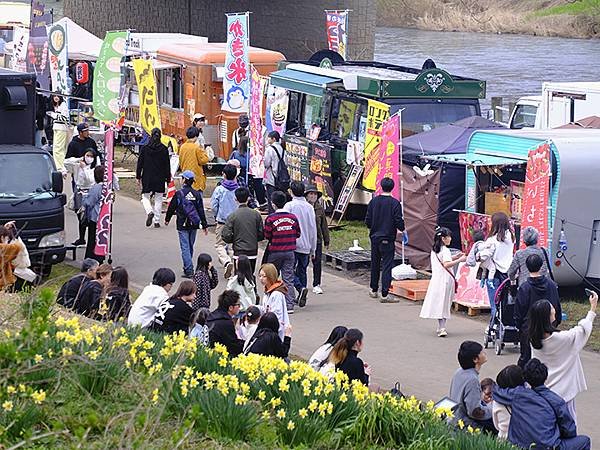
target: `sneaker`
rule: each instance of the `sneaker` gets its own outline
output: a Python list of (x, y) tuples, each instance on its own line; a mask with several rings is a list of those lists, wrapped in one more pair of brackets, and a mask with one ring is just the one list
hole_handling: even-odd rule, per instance
[(182, 275), (182, 278), (192, 279), (194, 275), (193, 273), (185, 273), (185, 271)]
[(384, 297), (383, 294), (380, 298), (380, 303), (399, 303), (400, 301), (397, 297), (393, 296), (385, 295)]
[(447, 337), (447, 332), (445, 328), (443, 328), (439, 330), (437, 334), (438, 337)]
[(154, 217), (154, 213), (153, 212), (149, 212), (151, 213), (148, 213), (147, 218), (145, 223), (146, 227), (150, 227), (152, 223)]
[(227, 280), (228, 279), (233, 275), (234, 265), (232, 262), (228, 262), (225, 266), (225, 269), (224, 276)]
[(161, 227), (160, 223), (154, 223), (154, 228), (159, 228)]
[(82, 246), (86, 244), (86, 241), (83, 239), (77, 239), (76, 241), (72, 242), (72, 245), (75, 246)]
[(302, 288), (298, 297), (298, 304), (300, 308), (305, 307), (307, 298), (308, 290), (307, 288)]
[(288, 315), (290, 315), (294, 314), (294, 309), (288, 309), (287, 311)]
[(375, 291), (370, 291), (369, 293), (369, 297), (374, 299), (378, 298), (378, 293)]
[(321, 287), (319, 286), (314, 286), (312, 292), (315, 294), (323, 294), (323, 291)]

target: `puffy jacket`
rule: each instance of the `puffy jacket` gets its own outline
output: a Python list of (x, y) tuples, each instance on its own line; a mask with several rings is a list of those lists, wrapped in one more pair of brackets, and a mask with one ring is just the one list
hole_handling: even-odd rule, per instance
[(258, 242), (264, 239), (264, 235), (263, 222), (260, 213), (250, 208), (246, 204), (238, 206), (240, 207), (229, 216), (222, 231), (222, 238), (224, 242), (233, 244), (233, 250), (235, 255), (257, 256), (258, 252)]
[(218, 308), (210, 313), (207, 319), (207, 325), (209, 329), (209, 342), (210, 346), (214, 346), (217, 342), (223, 345), (227, 348), (230, 356), (234, 357), (238, 355), (242, 352), (244, 341), (239, 339), (235, 331), (235, 327), (232, 318), (227, 311), (220, 308)]
[(165, 218), (165, 222), (169, 222), (175, 213), (177, 217), (176, 226), (177, 224), (177, 230), (189, 230), (198, 229), (199, 225), (195, 225), (188, 221), (183, 206), (183, 198), (186, 198), (194, 203), (200, 219), (200, 225), (204, 230), (207, 226), (207, 222), (201, 193), (193, 189), (192, 187), (184, 185), (176, 194), (172, 199), (169, 204)]
[(216, 187), (211, 197), (211, 208), (217, 222), (217, 223), (224, 224), (229, 216), (237, 209), (238, 205), (235, 196), (235, 191), (239, 186), (237, 182), (232, 180), (224, 180), (220, 185)]

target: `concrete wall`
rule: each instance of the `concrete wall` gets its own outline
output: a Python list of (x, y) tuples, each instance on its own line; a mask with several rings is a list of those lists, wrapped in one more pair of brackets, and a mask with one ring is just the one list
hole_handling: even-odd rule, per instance
[(226, 12), (250, 11), (250, 36), (252, 45), (280, 51), (289, 59), (304, 59), (317, 50), (326, 48), (324, 9), (352, 9), (349, 18), (349, 59), (372, 59), (374, 47), (374, 32), (376, 12), (376, 0), (330, 0), (322, 1), (300, 0), (167, 0), (112, 0), (108, 3), (95, 0), (64, 0), (64, 14), (101, 38), (107, 30), (130, 29), (140, 32), (174, 32), (189, 33), (208, 37), (211, 42), (226, 41)]

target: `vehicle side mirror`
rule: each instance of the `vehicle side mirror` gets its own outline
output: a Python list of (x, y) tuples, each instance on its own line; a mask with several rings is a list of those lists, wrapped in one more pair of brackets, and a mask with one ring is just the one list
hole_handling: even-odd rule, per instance
[(61, 173), (57, 171), (53, 171), (55, 172), (52, 172), (52, 191), (55, 193), (59, 194), (63, 192), (63, 177)]

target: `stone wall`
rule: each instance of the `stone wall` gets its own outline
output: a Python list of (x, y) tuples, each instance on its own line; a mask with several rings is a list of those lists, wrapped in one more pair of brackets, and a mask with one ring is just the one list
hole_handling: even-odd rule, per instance
[(323, 1), (301, 0), (167, 0), (113, 0), (106, 2), (87, 0), (64, 0), (64, 14), (101, 38), (107, 30), (130, 29), (140, 32), (178, 32), (206, 36), (213, 42), (226, 41), (226, 12), (250, 11), (250, 33), (252, 45), (280, 51), (289, 59), (305, 59), (315, 51), (326, 47), (324, 9), (350, 9), (349, 22), (349, 59), (372, 59), (374, 47), (374, 32), (376, 12), (376, 0), (334, 0)]

